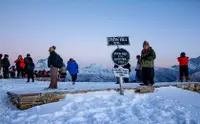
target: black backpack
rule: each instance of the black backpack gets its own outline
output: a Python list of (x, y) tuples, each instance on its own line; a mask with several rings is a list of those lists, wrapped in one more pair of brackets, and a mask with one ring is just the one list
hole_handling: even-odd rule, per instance
[(33, 71), (35, 67), (35, 64), (31, 62), (31, 63), (28, 64), (27, 68), (28, 70)]
[(63, 59), (59, 56), (61, 55), (57, 55), (56, 63), (57, 67), (58, 68), (62, 68), (63, 66)]

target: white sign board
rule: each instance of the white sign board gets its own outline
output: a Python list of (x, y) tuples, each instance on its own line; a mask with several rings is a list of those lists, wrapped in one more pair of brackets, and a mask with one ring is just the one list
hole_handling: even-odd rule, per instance
[(128, 69), (120, 68), (113, 68), (114, 75), (117, 77), (129, 78), (129, 70)]

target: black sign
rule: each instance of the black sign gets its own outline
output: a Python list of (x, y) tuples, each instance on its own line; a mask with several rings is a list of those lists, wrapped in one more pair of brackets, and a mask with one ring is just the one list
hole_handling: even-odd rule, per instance
[(129, 41), (129, 37), (107, 37), (108, 46), (115, 45), (130, 45)]
[(128, 51), (124, 49), (120, 48), (116, 49), (112, 54), (112, 59), (115, 64), (121, 66), (128, 64), (128, 63), (130, 59), (130, 55)]

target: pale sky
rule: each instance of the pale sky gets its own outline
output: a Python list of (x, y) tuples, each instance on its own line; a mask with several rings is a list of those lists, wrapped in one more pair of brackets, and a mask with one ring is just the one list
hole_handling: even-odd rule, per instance
[(190, 57), (196, 57), (200, 56), (200, 52), (199, 48), (200, 44), (200, 0), (57, 0), (0, 0), (0, 53), (4, 54), (6, 53), (10, 55), (12, 62), (20, 54), (25, 55), (30, 52), (35, 62), (41, 58), (47, 58), (49, 54), (48, 49), (51, 45), (55, 45), (57, 47), (57, 51), (63, 58), (66, 62), (71, 57), (77, 60), (80, 66), (85, 66), (94, 63), (101, 64), (105, 66), (109, 66), (113, 65), (111, 58), (111, 53), (117, 47), (113, 46), (107, 46), (106, 37), (113, 36), (129, 36), (131, 46), (122, 47), (130, 51), (131, 57), (130, 64), (134, 66), (136, 63), (135, 56), (141, 53), (143, 40), (147, 40), (156, 52), (158, 58), (155, 60), (156, 66), (163, 67), (168, 67), (177, 63), (177, 58), (183, 50)]

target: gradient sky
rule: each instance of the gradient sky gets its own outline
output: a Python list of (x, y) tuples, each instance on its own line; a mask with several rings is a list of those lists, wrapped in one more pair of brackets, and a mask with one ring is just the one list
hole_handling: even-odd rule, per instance
[(130, 64), (135, 65), (136, 63), (135, 56), (141, 52), (142, 48), (142, 44), (144, 40), (149, 41), (151, 46), (155, 49), (157, 55), (156, 66), (167, 67), (178, 63), (176, 59), (182, 51), (186, 52), (189, 57), (195, 57), (200, 56), (200, 0), (0, 0), (0, 52), (9, 54), (12, 61), (20, 54), (25, 55), (30, 52), (35, 62), (39, 59), (49, 57), (48, 49), (51, 45), (55, 45), (57, 47), (57, 51), (64, 59), (66, 61), (71, 57), (75, 58), (79, 63), (81, 67), (93, 63), (101, 64), (105, 66), (109, 66), (113, 65), (111, 58), (111, 53), (117, 47), (113, 46), (107, 46), (106, 36), (129, 36), (132, 45), (124, 47), (131, 53), (131, 59)]

